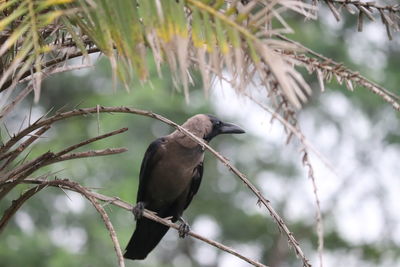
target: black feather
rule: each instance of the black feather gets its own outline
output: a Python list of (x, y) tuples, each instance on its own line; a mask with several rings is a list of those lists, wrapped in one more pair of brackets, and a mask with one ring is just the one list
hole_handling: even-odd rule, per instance
[(136, 260), (145, 259), (150, 252), (152, 251), (169, 229), (169, 227), (153, 221), (146, 218), (141, 218), (137, 223), (135, 231), (132, 236), (126, 248), (124, 255), (124, 257), (129, 259)]

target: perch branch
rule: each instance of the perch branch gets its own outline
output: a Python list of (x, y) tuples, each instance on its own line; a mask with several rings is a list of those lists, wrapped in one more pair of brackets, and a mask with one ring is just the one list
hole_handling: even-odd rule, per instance
[[(82, 194), (90, 200), (89, 198), (96, 200), (100, 200), (105, 202), (127, 210), (131, 211), (133, 207), (128, 203), (119, 199), (120, 198), (106, 196), (92, 191), (80, 185), (75, 182), (65, 179), (61, 180), (46, 180), (30, 179), (26, 179), (22, 182), (29, 184), (37, 184), (40, 186), (48, 186), (59, 187), (65, 189), (74, 191)], [(254, 266), (261, 267), (268, 267), (243, 255), (231, 248), (215, 241), (202, 236), (191, 231), (187, 234), (204, 242), (233, 255), (245, 261)], [(161, 218), (156, 215), (151, 211), (145, 210), (143, 215), (147, 218), (175, 229), (175, 230), (179, 230), (179, 225), (173, 223), (169, 220)]]

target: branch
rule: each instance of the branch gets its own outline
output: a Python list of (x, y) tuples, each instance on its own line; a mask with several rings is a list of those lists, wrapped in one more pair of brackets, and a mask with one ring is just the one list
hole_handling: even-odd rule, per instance
[[(127, 131), (127, 128), (121, 128), (121, 129), (104, 134), (84, 141), (69, 147), (55, 154), (51, 152), (47, 152), (38, 157), (37, 158), (19, 166), (5, 174), (0, 180), (0, 185), (1, 189), (0, 194), (0, 200), (11, 191), (18, 183), (38, 169), (47, 165), (67, 160), (88, 157), (101, 156), (122, 153), (128, 150), (125, 148), (109, 148), (101, 150), (95, 150), (66, 154), (69, 152), (90, 143)], [(24, 149), (33, 142), (33, 141), (50, 128), (50, 125), (45, 125), (43, 128), (36, 132), (36, 134), (23, 143), (16, 149), (6, 154), (5, 156), (12, 155), (3, 166), (2, 169), (18, 155)], [(12, 183), (6, 184), (4, 182), (10, 179)]]
[(39, 185), (24, 192), (17, 200), (13, 200), (11, 206), (6, 210), (5, 211), (1, 219), (0, 220), (0, 235), (12, 217), (23, 204), (31, 197), (42, 189), (48, 185), (44, 184), (45, 183)]
[[(30, 169), (37, 168), (40, 163), (49, 159), (50, 158), (54, 157), (54, 153), (50, 152), (46, 152), (35, 159), (25, 163), (19, 166), (5, 174), (1, 179), (0, 177), (0, 182), (4, 182), (11, 178), (15, 177), (16, 175), (26, 171)], [(18, 179), (13, 179), (16, 180)]]
[(39, 130), (27, 140), (19, 145), (15, 150), (11, 151), (0, 156), (0, 160), (2, 160), (8, 158), (8, 160), (1, 166), (0, 171), (4, 170), (5, 167), (10, 163), (20, 154), (30, 145), (49, 129), (50, 129), (50, 125), (46, 125)]
[[(33, 89), (33, 84), (28, 84), (12, 101), (0, 110), (0, 120), (6, 116), (7, 114), (13, 110), (15, 106), (19, 104), (25, 97), (29, 95), (29, 94)], [(17, 84), (16, 82), (15, 86)]]
[[(0, 196), (0, 200), (4, 198), (13, 188), (25, 178), (32, 173), (41, 167), (43, 163), (54, 156), (54, 154), (50, 152), (46, 152), (37, 158), (24, 164), (5, 174), (0, 180), (0, 189), (1, 187)], [(11, 183), (4, 183), (11, 178), (13, 179), (8, 181)]]
[[(103, 201), (130, 211), (133, 209), (132, 205), (115, 197), (111, 197), (107, 196), (94, 192), (90, 191), (89, 189), (67, 179), (59, 180), (48, 180), (26, 179), (23, 183), (32, 184), (37, 184), (44, 187), (47, 186), (57, 187), (65, 189), (70, 190), (83, 194), (86, 198), (90, 199), (99, 200)], [(193, 237), (211, 245), (215, 247), (231, 254), (255, 266), (260, 267), (269, 267), (242, 255), (242, 254), (231, 248), (215, 241), (204, 237), (191, 231), (187, 234)], [(145, 209), (143, 216), (149, 219), (165, 225), (178, 231), (180, 226), (166, 219), (159, 217), (152, 212)], [(107, 221), (110, 222), (109, 218)]]
[(118, 258), (118, 262), (120, 267), (125, 267), (125, 265), (123, 257), (117, 236), (110, 219), (107, 214), (103, 207), (99, 204), (96, 197), (92, 196), (90, 190), (82, 186), (77, 183), (67, 180), (55, 180), (51, 181), (43, 180), (39, 183), (37, 183), (38, 180), (33, 180), (36, 182), (26, 182), (29, 183), (35, 183), (40, 185), (30, 189), (21, 195), (17, 200), (13, 201), (11, 206), (6, 210), (2, 217), (0, 221), (0, 235), (11, 218), (22, 205), (28, 199), (45, 187), (50, 186), (72, 190), (79, 193), (87, 198), (95, 208), (101, 216), (109, 233), (113, 243)]
[(74, 145), (67, 148), (57, 153), (56, 155), (59, 156), (63, 155), (76, 149), (83, 146), (96, 141), (115, 135), (125, 132), (129, 129), (127, 128), (122, 128), (118, 130), (117, 130), (92, 138), (89, 139)]
[[(0, 180), (3, 184), (0, 183), (0, 188), (2, 189), (0, 192), (0, 200), (4, 198), (8, 193), (13, 188), (25, 178), (40, 168), (58, 162), (74, 159), (89, 157), (102, 156), (122, 153), (128, 150), (125, 148), (109, 148), (101, 150), (93, 150), (82, 152), (72, 153), (59, 156), (51, 152), (47, 152), (34, 160), (27, 163), (13, 170), (8, 173)], [(8, 184), (3, 183), (8, 180), (11, 180), (12, 183)]]
[(59, 162), (74, 159), (90, 157), (102, 156), (116, 154), (122, 153), (127, 151), (129, 149), (123, 148), (106, 148), (108, 149), (96, 150), (92, 150), (81, 152), (71, 153), (59, 156), (56, 155), (55, 157), (48, 161), (45, 165), (54, 164), (52, 163)]
[(305, 165), (308, 169), (308, 177), (310, 178), (312, 185), (314, 197), (316, 205), (316, 229), (318, 241), (318, 252), (320, 264), (320, 267), (323, 267), (323, 261), (324, 239), (324, 231), (322, 214), (321, 210), (320, 201), (318, 194), (318, 189), (316, 184), (316, 180), (314, 176), (314, 170), (311, 164), (306, 147), (305, 146), (302, 150), (303, 154), (302, 162), (304, 167)]
[(304, 135), (301, 130), (297, 128), (276, 112), (273, 111), (273, 110), (256, 99), (249, 94), (248, 93), (244, 93), (244, 95), (254, 102), (257, 105), (262, 109), (270, 114), (273, 119), (277, 119), (282, 125), (286, 130), (290, 131), (291, 134), (295, 135), (301, 144), (308, 150), (314, 153), (321, 161), (331, 172), (337, 176), (338, 176), (337, 172), (336, 171), (332, 165), (320, 151), (315, 148), (312, 144)]
[(287, 135), (293, 134), (296, 136), (302, 145), (303, 156), (302, 161), (303, 165), (308, 168), (308, 175), (311, 180), (312, 184), (314, 197), (316, 205), (316, 224), (318, 240), (318, 251), (320, 263), (321, 267), (323, 266), (323, 259), (324, 237), (322, 215), (319, 198), (317, 190), (316, 180), (314, 176), (313, 168), (309, 160), (308, 154), (308, 150), (314, 152), (327, 167), (337, 176), (337, 174), (330, 163), (317, 151), (306, 138), (303, 134), (298, 125), (295, 125), (298, 123), (291, 124), (285, 119), (268, 107), (264, 105), (256, 99), (246, 93), (244, 94), (261, 108), (269, 113), (274, 118), (278, 119), (285, 128), (291, 132)]
[(121, 249), (117, 236), (110, 219), (104, 208), (98, 203), (97, 199), (90, 194), (90, 190), (76, 183), (70, 182), (69, 186), (75, 190), (75, 191), (80, 193), (84, 195), (92, 204), (99, 213), (101, 215), (102, 219), (103, 220), (113, 242), (115, 251), (117, 255), (118, 261), (120, 267), (125, 267), (124, 259), (122, 254)]
[(135, 114), (145, 116), (159, 120), (175, 128), (189, 137), (204, 148), (206, 148), (245, 184), (257, 197), (259, 202), (265, 206), (281, 231), (284, 232), (288, 239), (289, 244), (293, 247), (296, 253), (302, 260), (304, 266), (311, 266), (300, 247), (298, 242), (288, 228), (281, 217), (279, 215), (273, 208), (270, 203), (252, 183), (248, 179), (248, 178), (235, 167), (225, 158), (212, 148), (205, 142), (174, 122), (160, 115), (149, 111), (125, 107), (108, 107), (99, 106), (91, 108), (82, 108), (62, 113), (59, 113), (46, 119), (39, 120), (16, 135), (3, 146), (0, 151), (5, 147), (8, 147), (9, 142), (15, 142), (28, 134), (34, 130), (45, 125), (50, 125), (54, 122), (68, 118), (82, 115), (102, 113), (109, 113), (114, 112)]

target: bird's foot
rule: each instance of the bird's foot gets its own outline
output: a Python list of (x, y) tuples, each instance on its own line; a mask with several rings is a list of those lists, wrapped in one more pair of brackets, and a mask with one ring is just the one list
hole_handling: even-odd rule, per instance
[(135, 220), (141, 219), (143, 216), (143, 214), (145, 206), (143, 202), (138, 202), (134, 208), (133, 206), (132, 212), (135, 218)]
[(188, 233), (189, 233), (191, 229), (188, 223), (187, 223), (183, 220), (184, 219), (180, 217), (179, 220), (181, 223), (178, 230), (179, 236), (181, 238), (185, 238)]

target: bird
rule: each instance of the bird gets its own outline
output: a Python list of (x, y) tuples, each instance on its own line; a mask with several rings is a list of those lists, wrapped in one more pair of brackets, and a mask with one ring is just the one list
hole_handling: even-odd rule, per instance
[[(136, 228), (129, 241), (124, 253), (125, 259), (138, 260), (143, 260), (157, 245), (169, 229), (169, 227), (142, 216), (145, 208), (163, 218), (170, 218), (173, 223), (180, 221), (179, 237), (184, 238), (191, 228), (182, 217), (183, 211), (188, 207), (199, 188), (203, 174), (204, 148), (179, 130), (175, 130), (171, 134), (157, 139), (150, 144), (146, 151), (142, 161), (139, 176), (139, 183), (136, 204), (132, 209), (136, 222)], [(232, 123), (223, 122), (213, 115), (199, 114), (191, 117), (181, 126), (199, 138), (201, 138), (207, 143), (220, 134), (239, 134), (246, 133), (243, 129)]]

